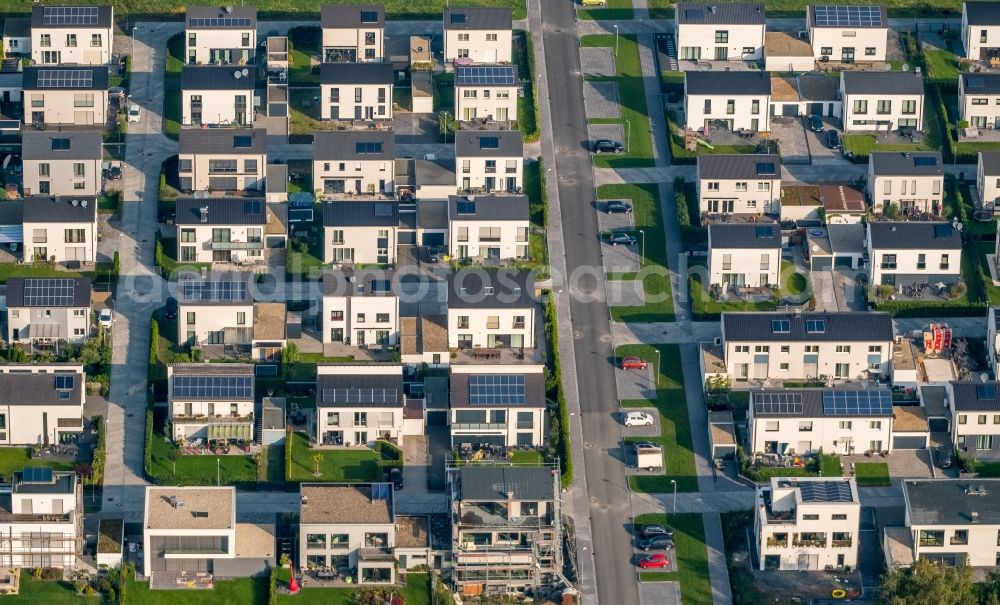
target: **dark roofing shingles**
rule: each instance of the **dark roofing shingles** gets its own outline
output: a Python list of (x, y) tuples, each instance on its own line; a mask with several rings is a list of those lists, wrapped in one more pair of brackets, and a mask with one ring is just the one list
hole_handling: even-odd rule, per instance
[(67, 196), (51, 197), (34, 196), (25, 198), (23, 213), (23, 223), (95, 223), (97, 218), (97, 198), (93, 196)]
[[(178, 143), (179, 153), (184, 154), (191, 153), (243, 155), (244, 154), (261, 155), (266, 153), (267, 141), (266, 130), (262, 128), (240, 128), (236, 129), (220, 128), (187, 128), (180, 131)], [(250, 147), (237, 147), (236, 142), (239, 137), (242, 144), (245, 140), (249, 136)]]
[(980, 152), (980, 159), (984, 174), (988, 176), (995, 176), (1000, 175), (1000, 151), (990, 151), (986, 152)]
[(739, 179), (781, 179), (781, 165), (779, 156), (775, 154), (706, 154), (698, 156), (698, 175), (700, 179), (720, 180)]
[[(318, 374), (316, 378), (316, 386), (317, 392), (316, 403), (317, 407), (402, 407), (404, 402), (404, 393), (402, 372), (395, 374), (367, 374), (365, 365), (359, 365), (357, 374)], [(380, 401), (364, 400), (364, 391), (371, 389), (382, 389), (395, 390), (395, 398), (388, 397)], [(333, 389), (359, 389), (358, 397), (350, 397), (335, 402)], [(341, 391), (341, 397), (350, 393)]]
[(760, 95), (771, 95), (771, 76), (770, 72), (745, 71), (741, 72), (701, 72), (687, 71), (685, 75), (685, 90), (686, 94), (705, 95), (719, 95), (723, 94), (739, 96)]
[(962, 88), (966, 94), (1000, 94), (1000, 73), (978, 73), (974, 74), (962, 73), (961, 78)]
[(750, 24), (763, 25), (765, 21), (765, 12), (763, 3), (739, 2), (724, 2), (720, 3), (677, 3), (675, 11), (677, 23), (682, 24), (746, 25)]
[(896, 95), (915, 95), (924, 96), (924, 82), (921, 75), (910, 72), (872, 72), (846, 71), (842, 73), (844, 93), (848, 95), (855, 94), (883, 94), (890, 93)]
[(323, 225), (329, 227), (346, 227), (357, 226), (361, 227), (398, 226), (399, 222), (398, 206), (395, 202), (379, 201), (347, 200), (324, 203), (322, 206)]
[[(343, 269), (324, 272), (322, 280), (322, 292), (324, 296), (339, 296), (344, 297), (351, 296), (384, 297), (397, 296), (399, 291), (399, 283), (394, 269), (378, 270), (360, 270)], [(387, 290), (382, 286), (388, 286)]]
[[(1000, 483), (1000, 479), (978, 478), (962, 479), (905, 480), (902, 487), (909, 523), (914, 526), (960, 526), (980, 525), (989, 526), (1000, 525)], [(981, 487), (985, 493), (975, 493)]]
[[(83, 374), (78, 372), (68, 373), (61, 371), (57, 373), (0, 373), (0, 397), (6, 405), (80, 406), (82, 401), (82, 392), (84, 380)], [(72, 389), (56, 389), (56, 377), (72, 377)], [(69, 391), (69, 398), (63, 398), (59, 396), (60, 391)]]
[(552, 500), (556, 497), (552, 474), (553, 470), (546, 467), (482, 466), (467, 466), (459, 469), (458, 473), (459, 479), (460, 499), (468, 501), (506, 501), (510, 492), (514, 501), (541, 501)]
[(512, 12), (510, 8), (483, 7), (451, 7), (445, 9), (443, 16), (445, 30), (510, 30), (512, 26)]
[[(224, 8), (209, 6), (192, 6), (187, 8), (186, 17), (186, 29), (256, 29), (257, 21), (257, 7), (235, 6), (228, 6)], [(233, 19), (245, 18), (250, 20), (250, 25), (233, 25), (225, 26), (221, 25), (201, 26), (192, 25), (192, 19), (196, 18), (210, 18)]]
[(19, 38), (31, 36), (31, 19), (26, 17), (25, 18), (17, 17), (8, 17), (4, 19), (3, 35), (6, 37)]
[(474, 408), (479, 409), (512, 407), (521, 408), (545, 408), (545, 385), (544, 374), (540, 372), (529, 373), (509, 372), (504, 373), (523, 376), (525, 392), (525, 398), (524, 403), (518, 404), (501, 403), (483, 404), (470, 404), (469, 379), (477, 373), (450, 372), (450, 408)]
[[(25, 90), (95, 90), (106, 91), (109, 85), (109, 74), (107, 66), (60, 65), (62, 66), (33, 66), (25, 68), (23, 72), (23, 86)], [(70, 75), (74, 78), (85, 78), (90, 75), (90, 86), (76, 85), (74, 79), (62, 79), (61, 82), (66, 82), (66, 86), (50, 86), (40, 87), (38, 83), (44, 73), (57, 73), (61, 76)]]
[[(367, 160), (378, 161), (395, 161), (394, 135), (392, 131), (382, 130), (341, 130), (339, 131), (323, 131), (314, 133), (313, 146), (313, 161)], [(382, 149), (381, 153), (358, 153), (358, 144), (375, 143), (381, 144)]]
[(455, 152), (456, 157), (523, 157), (523, 139), (520, 131), (469, 131), (461, 130), (456, 133)]
[[(449, 199), (449, 215), (451, 221), (528, 221), (530, 217), (528, 197), (523, 195), (501, 195), (475, 196), (472, 202), (465, 196), (451, 195)], [(464, 213), (459, 212), (460, 208)], [(471, 209), (471, 214), (467, 211)]]
[(69, 305), (42, 305), (52, 307), (63, 306), (71, 308), (89, 307), (91, 302), (92, 284), (90, 278), (81, 277), (73, 278), (35, 278), (13, 277), (7, 280), (7, 308), (23, 308), (27, 306), (25, 299), (25, 288), (29, 285), (36, 290), (50, 284), (55, 284), (63, 280), (69, 279), (73, 285), (72, 298)]
[(359, 85), (368, 84), (380, 84), (391, 86), (393, 81), (394, 68), (392, 63), (324, 63), (321, 65), (320, 80), (321, 84), (355, 84)]
[[(254, 86), (254, 72), (252, 66), (248, 68), (249, 74), (243, 77), (241, 66), (184, 65), (181, 72), (181, 90), (252, 90)], [(241, 76), (237, 78), (234, 74), (238, 72)]]
[(942, 159), (940, 152), (874, 152), (869, 155), (869, 160), (876, 176), (939, 176), (943, 175)]
[(32, 28), (44, 29), (55, 28), (73, 28), (82, 29), (86, 28), (90, 29), (95, 28), (111, 28), (113, 25), (113, 11), (112, 6), (106, 5), (96, 6), (97, 10), (97, 24), (84, 26), (73, 24), (48, 24), (44, 23), (44, 8), (62, 8), (57, 5), (50, 5), (46, 6), (35, 4), (32, 9), (31, 24)]
[[(103, 139), (101, 130), (72, 131), (43, 131), (27, 130), (22, 135), (22, 156), (24, 160), (74, 160), (101, 159), (103, 155)], [(69, 139), (69, 149), (53, 150), (53, 139)]]
[[(255, 198), (185, 198), (176, 200), (176, 225), (180, 226), (213, 225), (263, 225), (267, 223), (266, 212), (266, 206), (263, 199)], [(207, 213), (202, 210), (207, 208)]]
[(960, 232), (947, 222), (901, 221), (896, 222), (871, 222), (868, 226), (872, 248), (890, 250), (894, 249), (933, 250), (961, 250), (962, 244)]
[(452, 272), (448, 276), (448, 307), (452, 309), (477, 308), (531, 308), (535, 305), (534, 292), (534, 275), (532, 271), (499, 269), (500, 270), (477, 270)]
[[(361, 4), (357, 5), (324, 5), (321, 9), (321, 27), (327, 29), (361, 29), (384, 28), (385, 20), (384, 7), (379, 4)], [(376, 22), (362, 22), (362, 13), (376, 13)]]
[[(892, 320), (888, 313), (878, 312), (833, 312), (797, 313), (775, 312), (771, 313), (741, 312), (728, 312), (721, 315), (722, 330), (726, 341), (742, 342), (774, 341), (779, 342), (891, 342), (894, 336)], [(807, 333), (806, 320), (822, 320), (824, 324), (824, 332)], [(777, 320), (789, 321), (789, 331), (775, 333), (773, 323)]]
[(708, 230), (710, 248), (741, 249), (781, 249), (781, 233), (777, 224), (770, 224), (734, 223), (732, 224), (710, 224)]
[(963, 9), (966, 15), (966, 20), (969, 25), (1000, 25), (1000, 3), (996, 2), (964, 2)]
[(951, 383), (954, 399), (953, 406), (956, 411), (1000, 411), (1000, 382), (990, 381), (984, 383), (977, 381), (956, 381)]

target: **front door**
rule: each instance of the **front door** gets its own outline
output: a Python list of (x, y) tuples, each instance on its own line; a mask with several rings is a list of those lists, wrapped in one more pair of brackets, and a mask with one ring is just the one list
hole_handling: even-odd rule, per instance
[(356, 330), (355, 346), (362, 347), (366, 345), (365, 338), (365, 332), (362, 330)]
[(715, 47), (715, 60), (724, 61), (728, 60), (728, 47)]
[(852, 47), (843, 47), (842, 52), (842, 62), (853, 62), (855, 55), (855, 49)]

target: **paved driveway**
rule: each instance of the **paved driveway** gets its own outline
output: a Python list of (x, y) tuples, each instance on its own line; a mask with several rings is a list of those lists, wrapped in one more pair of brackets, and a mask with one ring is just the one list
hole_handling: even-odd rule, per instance
[(784, 118), (778, 117), (771, 119), (771, 137), (779, 141), (780, 151), (783, 163), (791, 163), (808, 164), (810, 160), (809, 147), (806, 142), (801, 118)]
[(839, 150), (830, 149), (827, 145), (827, 131), (832, 130), (839, 131), (839, 119), (828, 117), (823, 117), (824, 131), (819, 133), (814, 132), (808, 128), (804, 128), (805, 136), (808, 145), (812, 163), (820, 163), (841, 161), (846, 163), (848, 161), (842, 158)]

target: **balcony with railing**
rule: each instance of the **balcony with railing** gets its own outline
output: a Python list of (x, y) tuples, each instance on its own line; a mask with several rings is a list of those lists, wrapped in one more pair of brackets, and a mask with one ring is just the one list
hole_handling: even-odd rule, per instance
[(804, 532), (795, 536), (793, 540), (793, 547), (827, 547), (827, 537), (825, 533), (815, 532)]
[(784, 548), (788, 547), (789, 542), (787, 534), (784, 534), (783, 537), (771, 536), (773, 537), (768, 537), (766, 543), (768, 548)]
[(235, 414), (195, 415), (173, 414), (172, 419), (173, 423), (190, 424), (223, 424), (246, 423), (252, 423), (254, 419), (253, 412), (246, 415)]
[(393, 562), (395, 559), (392, 549), (385, 547), (363, 547), (358, 550), (358, 557), (360, 561), (376, 562), (380, 561), (387, 562)]
[(261, 250), (265, 247), (262, 241), (249, 241), (245, 242), (235, 241), (212, 241), (211, 246), (212, 250)]
[(507, 423), (452, 423), (452, 431), (505, 431), (507, 428)]

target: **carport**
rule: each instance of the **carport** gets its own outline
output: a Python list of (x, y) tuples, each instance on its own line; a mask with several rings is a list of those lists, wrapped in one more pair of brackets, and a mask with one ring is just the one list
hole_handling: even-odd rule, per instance
[(737, 447), (733, 417), (732, 412), (710, 412), (710, 430), (711, 452), (713, 460), (722, 459), (731, 459), (735, 457)]
[(833, 254), (831, 242), (826, 228), (808, 228), (806, 231), (806, 239), (807, 247), (806, 251), (810, 264), (811, 271), (830, 270), (833, 268)]
[(918, 405), (902, 406), (893, 406), (893, 418), (891, 444), (891, 450), (918, 450), (928, 447), (929, 437), (928, 423), (924, 408)]
[(827, 235), (830, 242), (834, 268), (855, 269), (862, 267), (865, 253), (865, 233), (863, 224), (833, 224), (827, 225)]

